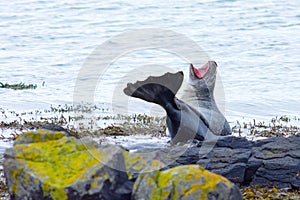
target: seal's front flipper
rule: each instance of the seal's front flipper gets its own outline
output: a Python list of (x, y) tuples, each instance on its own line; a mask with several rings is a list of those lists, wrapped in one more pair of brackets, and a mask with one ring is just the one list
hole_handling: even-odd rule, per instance
[(132, 84), (133, 83), (128, 83), (126, 88), (123, 90), (126, 95), (142, 99), (146, 101), (155, 103), (160, 105), (165, 108), (166, 105), (170, 103), (174, 105), (174, 98), (181, 85), (183, 81), (183, 73), (184, 72), (180, 71), (176, 73), (165, 73), (164, 75), (156, 77), (152, 76), (148, 77), (146, 80), (142, 81), (137, 81), (136, 83)]

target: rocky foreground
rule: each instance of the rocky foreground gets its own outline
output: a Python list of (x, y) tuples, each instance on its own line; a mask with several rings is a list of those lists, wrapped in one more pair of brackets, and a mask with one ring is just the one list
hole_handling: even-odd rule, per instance
[(233, 183), (239, 186), (260, 185), (274, 185), (280, 188), (290, 188), (300, 190), (300, 136), (276, 137), (254, 142), (234, 136), (220, 137), (217, 142), (204, 143), (188, 145), (167, 146), (163, 148), (143, 148), (132, 151), (116, 146), (101, 146), (88, 139), (77, 139), (73, 137), (69, 137), (63, 132), (40, 131), (26, 133), (18, 138), (13, 147), (7, 150), (5, 154), (4, 167), (7, 183), (12, 199), (235, 199), (242, 199), (239, 189)]
[(185, 164), (189, 163), (190, 164), (194, 163), (202, 166), (206, 169), (223, 176), (240, 186), (269, 185), (275, 186), (279, 188), (288, 188), (300, 190), (300, 134), (288, 137), (276, 137), (255, 141), (250, 141), (246, 139), (232, 136), (220, 138), (219, 139), (212, 150), (206, 156), (199, 158), (201, 155), (196, 152), (201, 152), (198, 147), (191, 147), (177, 160), (175, 165)]
[(4, 171), (9, 191), (12, 199), (55, 199), (59, 200), (68, 199), (94, 199), (169, 199), (228, 199), (237, 200), (242, 198), (239, 188), (225, 178), (219, 175), (210, 172), (198, 165), (188, 165), (173, 167), (167, 167), (167, 163), (171, 163), (176, 155), (165, 152), (166, 154), (131, 152), (127, 151), (120, 147), (114, 146), (101, 146), (88, 139), (77, 139), (73, 137), (69, 137), (63, 132), (55, 132), (43, 130), (36, 132), (28, 132), (21, 136), (15, 141), (14, 146), (6, 151), (4, 163)]

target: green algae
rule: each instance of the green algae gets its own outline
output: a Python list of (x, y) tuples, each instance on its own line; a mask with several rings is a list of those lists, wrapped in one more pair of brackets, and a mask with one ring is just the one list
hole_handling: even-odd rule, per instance
[(21, 82), (17, 84), (12, 84), (4, 83), (0, 82), (0, 88), (3, 88), (16, 90), (33, 89), (36, 89), (37, 87), (37, 85), (35, 84), (26, 84), (22, 82)]

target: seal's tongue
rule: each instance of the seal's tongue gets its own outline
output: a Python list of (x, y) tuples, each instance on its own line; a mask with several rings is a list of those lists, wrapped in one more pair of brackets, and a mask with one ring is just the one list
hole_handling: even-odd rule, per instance
[(209, 68), (209, 62), (207, 63), (203, 66), (202, 67), (197, 69), (198, 68), (195, 68), (192, 64), (192, 66), (194, 73), (197, 77), (198, 78), (200, 79), (204, 77), (207, 72)]

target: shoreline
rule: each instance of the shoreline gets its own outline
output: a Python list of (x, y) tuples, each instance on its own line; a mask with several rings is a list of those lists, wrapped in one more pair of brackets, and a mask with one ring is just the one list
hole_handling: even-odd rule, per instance
[[(161, 118), (144, 115), (118, 116), (98, 116), (98, 120), (106, 121), (97, 127), (92, 127), (97, 123), (91, 124), (89, 120), (89, 128), (82, 125), (79, 129), (75, 129), (75, 125), (86, 120), (83, 116), (79, 117), (74, 115), (74, 109), (68, 109), (59, 107), (41, 111), (24, 113), (9, 112), (9, 116), (15, 116), (15, 118), (9, 120), (8, 114), (2, 109), (2, 116), (6, 116), (6, 121), (1, 121), (0, 131), (1, 131), (0, 145), (6, 144), (2, 149), (1, 156), (1, 165), (3, 152), (12, 145), (12, 141), (20, 134), (28, 130), (37, 129), (48, 124), (56, 124), (64, 127), (72, 134), (76, 137), (91, 136), (89, 137), (98, 138), (98, 142), (103, 143), (107, 142), (119, 145), (127, 142), (133, 143), (137, 141), (135, 138), (139, 137), (139, 142), (145, 140), (144, 144), (152, 140), (152, 145), (162, 145), (169, 140), (165, 133), (165, 118)], [(253, 119), (252, 121), (237, 121), (232, 127), (233, 135), (246, 138), (251, 140), (272, 137), (295, 135), (300, 131), (300, 127), (292, 124), (300, 122), (300, 118), (290, 118), (286, 116), (277, 116), (266, 122)], [(278, 199), (282, 198), (297, 199), (300, 195), (300, 191), (294, 190), (285, 190), (267, 186), (263, 187), (256, 186), (252, 187), (240, 188), (241, 193), (244, 195), (244, 199), (258, 199), (273, 198)], [(0, 195), (0, 199), (8, 199), (7, 190), (1, 167), (1, 179), (0, 184), (1, 188)], [(81, 114), (92, 112), (91, 109), (82, 109)], [(100, 135), (103, 137), (99, 139)]]

